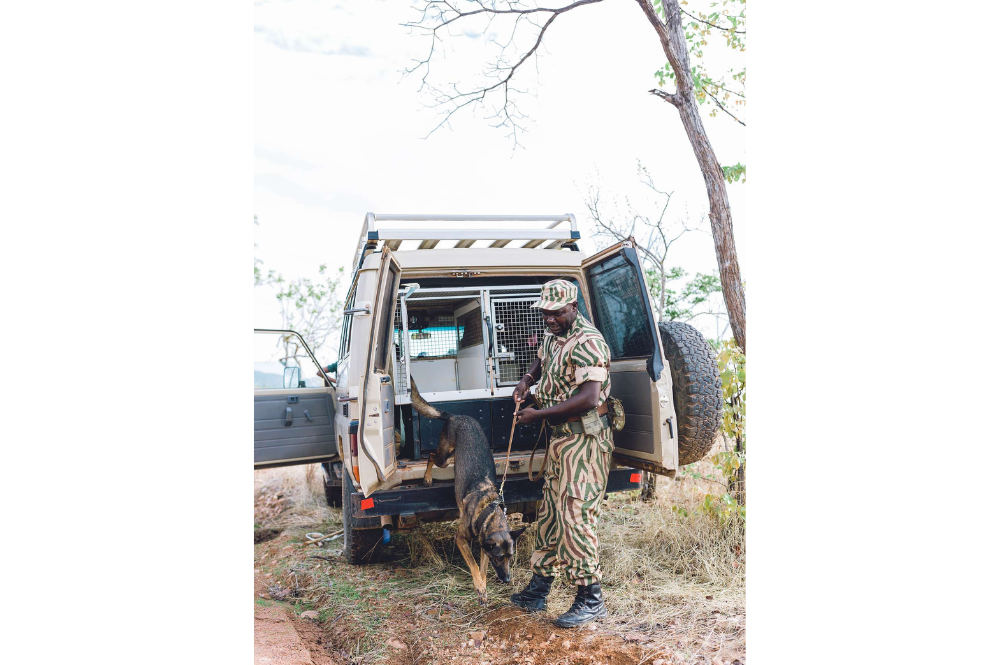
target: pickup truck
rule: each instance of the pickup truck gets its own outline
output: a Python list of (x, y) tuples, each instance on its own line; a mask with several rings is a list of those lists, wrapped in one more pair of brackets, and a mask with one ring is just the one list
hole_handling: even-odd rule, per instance
[[(421, 522), (456, 519), (452, 468), (434, 468), (431, 488), (421, 484), (428, 454), (435, 449), (442, 422), (423, 418), (410, 406), (411, 376), (428, 402), (444, 410), (477, 418), (491, 443), (499, 477), (505, 467), (514, 408), (512, 390), (534, 358), (544, 329), (539, 311), (531, 308), (543, 283), (556, 277), (574, 282), (580, 291), (579, 312), (600, 329), (611, 350), (611, 393), (624, 404), (625, 428), (614, 433), (615, 447), (607, 492), (639, 489), (642, 471), (666, 476), (706, 455), (714, 440), (722, 413), (721, 385), (713, 351), (701, 334), (689, 324), (656, 321), (635, 243), (627, 239), (586, 258), (578, 249), (580, 236), (574, 216), (391, 215), (368, 213), (362, 228), (345, 305), (335, 379), (307, 388), (300, 377), (315, 375), (320, 363), (296, 331), (255, 330), (255, 334), (296, 336), (315, 367), (286, 366), (282, 387), (255, 388), (254, 398), (255, 469), (298, 464), (322, 463), (329, 505), (343, 508), (345, 557), (353, 563), (364, 563), (392, 531), (414, 528)], [(515, 428), (504, 495), (509, 509), (528, 523), (534, 519), (543, 481), (528, 482), (529, 457), (539, 433), (538, 425)], [(541, 468), (543, 450), (533, 459), (532, 474)]]

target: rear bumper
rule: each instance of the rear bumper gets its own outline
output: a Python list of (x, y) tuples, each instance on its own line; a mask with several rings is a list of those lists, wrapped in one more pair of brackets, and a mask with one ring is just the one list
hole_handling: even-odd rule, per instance
[[(457, 508), (453, 482), (439, 482), (430, 487), (417, 486), (401, 487), (375, 492), (366, 500), (362, 494), (353, 494), (350, 498), (351, 515), (358, 518), (384, 516), (409, 515), (440, 510), (453, 510)], [(525, 477), (517, 480), (510, 479), (505, 483), (504, 497), (507, 504), (535, 501), (542, 499), (542, 479), (530, 483)], [(640, 489), (641, 474), (637, 470), (629, 468), (619, 468), (610, 470), (606, 493)]]

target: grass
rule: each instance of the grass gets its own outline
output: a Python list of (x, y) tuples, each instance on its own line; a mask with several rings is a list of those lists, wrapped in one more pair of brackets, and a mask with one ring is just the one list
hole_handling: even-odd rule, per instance
[[(326, 506), (321, 475), (316, 467), (294, 467), (255, 472), (255, 522), (260, 528), (282, 529), (279, 537), (255, 545), (256, 566), (272, 575), (273, 583), (296, 591), (297, 597), (287, 599), (320, 611), (320, 620), (347, 663), (376, 663), (387, 657), (387, 625), (413, 629), (417, 615), (432, 616), (443, 634), (458, 636), (487, 620), (487, 615), (508, 605), (511, 588), (490, 575), (488, 607), (480, 608), (463, 560), (454, 544), (455, 523), (428, 523), (406, 534), (394, 534), (389, 550), (394, 560), (361, 567), (351, 566), (338, 557), (337, 545), (305, 548), (290, 544), (303, 541), (306, 531), (332, 532), (340, 528), (340, 511)], [(725, 525), (697, 509), (706, 492), (718, 492), (719, 484), (689, 474), (681, 482), (661, 477), (654, 502), (642, 503), (635, 492), (608, 495), (598, 530), (608, 616), (600, 631), (632, 636), (642, 633), (688, 662), (745, 659), (745, 542), (743, 525)], [(527, 584), (534, 530), (532, 526), (519, 541), (512, 571), (516, 588)], [(549, 600), (550, 619), (569, 606), (575, 589), (563, 582), (555, 584)], [(711, 476), (711, 463), (701, 461), (690, 471)], [(335, 557), (330, 560), (310, 560), (310, 556)]]

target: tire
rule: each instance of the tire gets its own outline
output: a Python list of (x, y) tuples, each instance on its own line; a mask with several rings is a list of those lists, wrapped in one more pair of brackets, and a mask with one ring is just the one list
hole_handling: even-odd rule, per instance
[(343, 508), (343, 496), (342, 479), (337, 477), (332, 473), (327, 464), (323, 464), (325, 497), (328, 506), (336, 508)]
[[(355, 518), (350, 515), (350, 509), (346, 507), (343, 511), (344, 541), (344, 555), (346, 560), (353, 565), (362, 565), (373, 561), (381, 545), (383, 533), (380, 518)], [(350, 475), (345, 472), (341, 486), (342, 494), (342, 506), (350, 506), (350, 496), (356, 493)]]
[(687, 465), (702, 459), (712, 447), (722, 418), (723, 401), (720, 376), (714, 351), (699, 331), (687, 323), (672, 321), (658, 324), (673, 383), (673, 395), (677, 419), (679, 466)]

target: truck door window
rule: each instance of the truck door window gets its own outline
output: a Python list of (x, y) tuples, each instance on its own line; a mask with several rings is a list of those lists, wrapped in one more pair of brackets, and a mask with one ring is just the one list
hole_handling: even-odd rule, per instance
[(378, 298), (378, 306), (380, 310), (380, 319), (381, 329), (377, 331), (377, 354), (374, 360), (374, 367), (377, 371), (385, 372), (389, 361), (389, 345), (393, 325), (395, 301), (392, 296), (397, 277), (398, 270), (395, 264), (390, 262)]
[(596, 312), (597, 324), (610, 348), (612, 358), (650, 356), (654, 351), (654, 342), (650, 330), (650, 323), (641, 298), (634, 297), (645, 288), (633, 270), (620, 255), (593, 268), (590, 273), (590, 288)]

